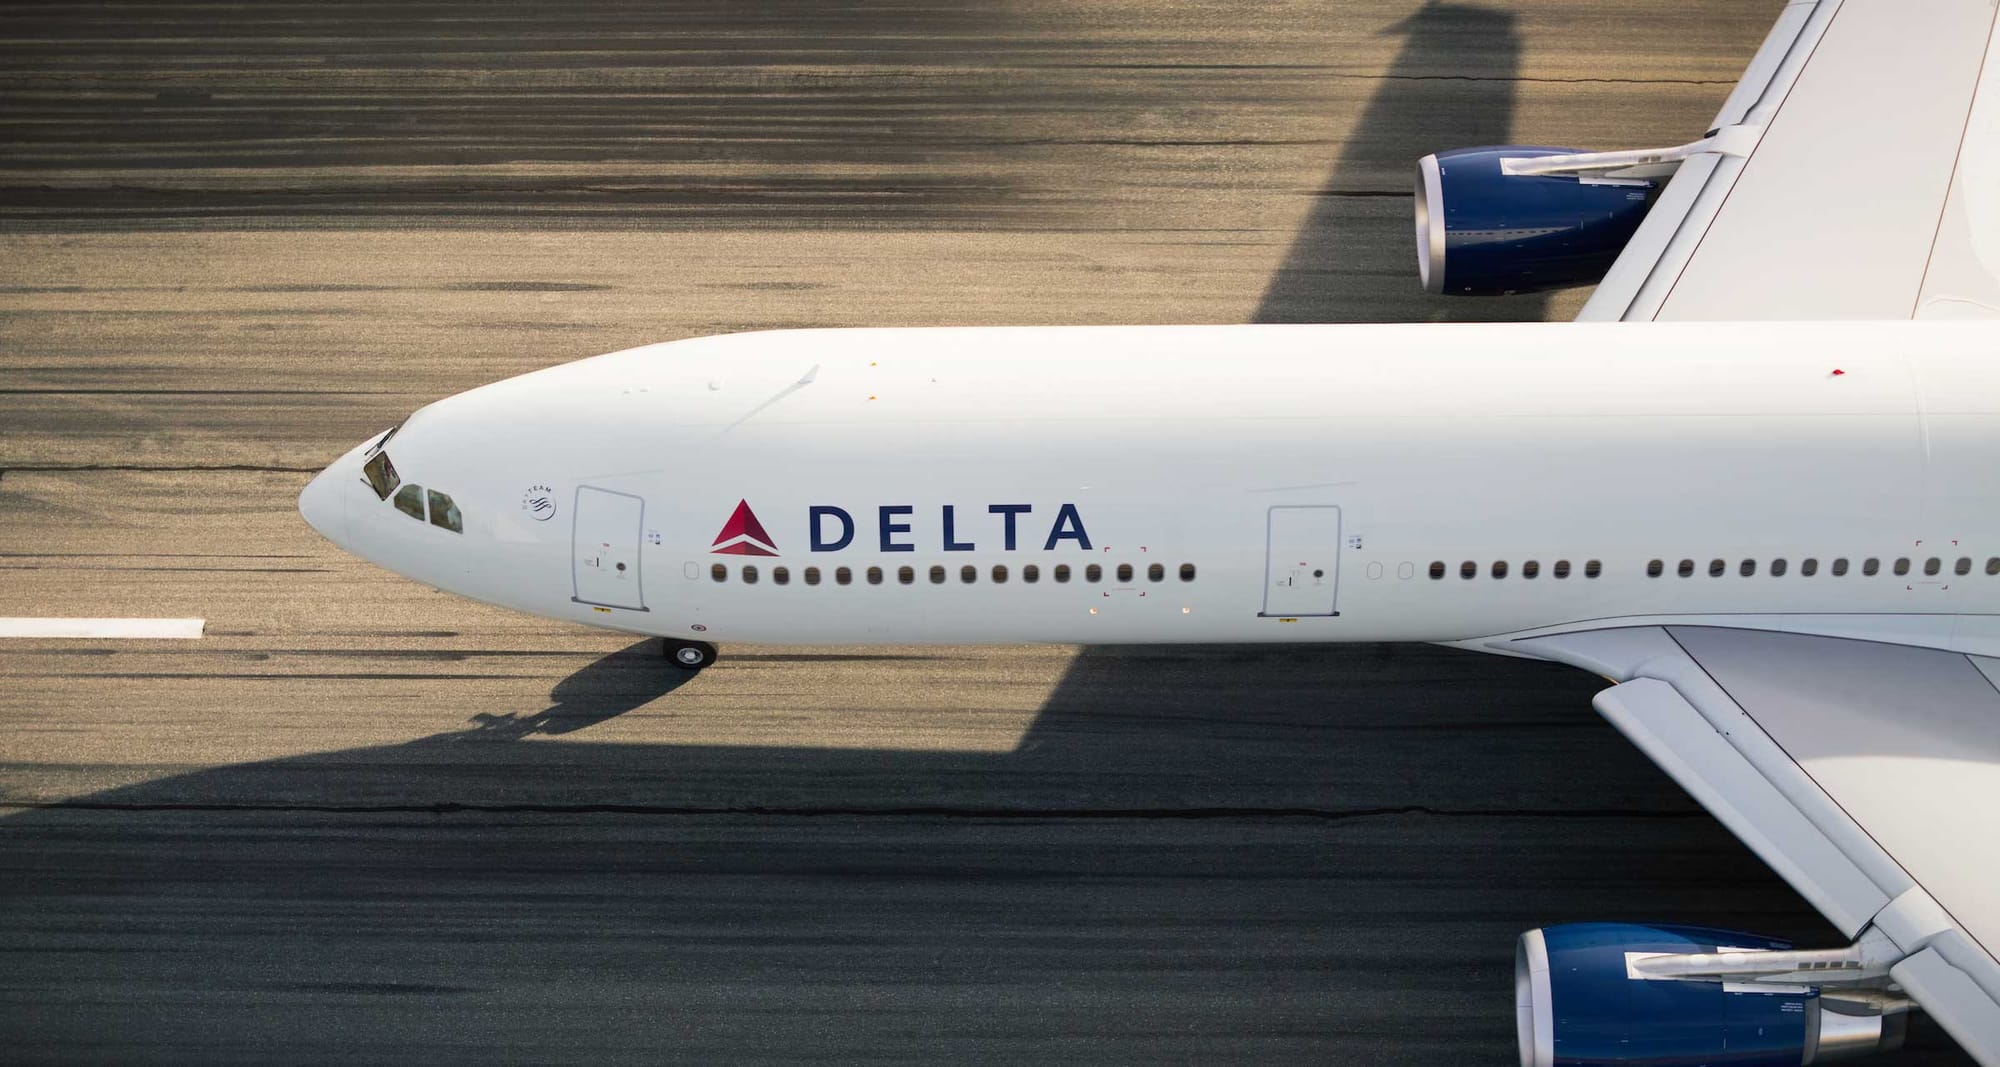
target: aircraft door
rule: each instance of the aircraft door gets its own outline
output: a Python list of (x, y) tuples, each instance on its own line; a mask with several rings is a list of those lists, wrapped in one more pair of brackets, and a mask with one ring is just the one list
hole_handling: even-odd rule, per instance
[(580, 603), (645, 611), (639, 568), (639, 552), (644, 504), (639, 496), (585, 486), (577, 489), (573, 534), (574, 600)]
[(1341, 544), (1340, 508), (1333, 506), (1279, 506), (1268, 510), (1266, 582), (1262, 617), (1336, 616), (1338, 567)]

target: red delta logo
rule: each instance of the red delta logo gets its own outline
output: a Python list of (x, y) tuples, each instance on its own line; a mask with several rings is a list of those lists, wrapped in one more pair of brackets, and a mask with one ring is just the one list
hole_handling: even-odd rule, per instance
[(748, 505), (746, 500), (741, 500), (713, 542), (712, 553), (733, 555), (766, 557), (779, 555), (773, 540)]
[[(1021, 529), (1035, 518), (1036, 505), (1028, 503), (987, 504), (985, 527), (974, 530), (975, 520), (960, 514), (960, 505), (944, 504), (939, 508), (938, 542), (944, 552), (973, 552), (979, 547), (974, 538), (986, 541), (988, 551), (1032, 551), (1034, 532)], [(745, 501), (741, 499), (712, 544), (712, 554), (777, 558), (781, 554), (770, 534)], [(805, 540), (811, 553), (838, 552), (854, 547), (859, 528), (868, 524), (843, 507), (817, 504), (808, 506)], [(916, 538), (929, 539), (930, 530), (919, 531), (916, 504), (887, 504), (876, 506), (875, 537), (862, 533), (863, 545), (873, 542), (884, 553), (910, 553), (920, 550)], [(1093, 548), (1077, 503), (1059, 503), (1040, 551), (1054, 552), (1066, 542), (1087, 553)], [(991, 542), (996, 534), (1000, 545), (996, 549)]]

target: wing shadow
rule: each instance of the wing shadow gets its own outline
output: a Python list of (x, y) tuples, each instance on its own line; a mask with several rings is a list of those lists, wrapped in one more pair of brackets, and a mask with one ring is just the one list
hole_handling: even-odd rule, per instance
[(1382, 32), (1404, 37), (1403, 46), (1346, 141), (1326, 181), (1311, 194), (1313, 204), (1252, 317), (1259, 323), (1370, 321), (1541, 321), (1549, 305), (1545, 294), (1478, 298), (1433, 296), (1422, 291), (1417, 270), (1410, 198), (1416, 160), (1440, 149), (1508, 143), (1512, 131), (1521, 46), (1512, 13), (1463, 3), (1431, 2)]

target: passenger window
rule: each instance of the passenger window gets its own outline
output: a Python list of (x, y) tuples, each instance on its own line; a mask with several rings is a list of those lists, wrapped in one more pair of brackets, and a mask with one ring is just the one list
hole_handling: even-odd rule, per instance
[(728, 573), (728, 568), (723, 564), (717, 563), (712, 565), (711, 570), (711, 576), (713, 581), (719, 583), (726, 582)]
[(371, 487), (381, 499), (387, 499), (400, 483), (400, 478), (386, 452), (379, 452), (363, 466), (364, 475)]
[(1684, 559), (1680, 561), (1677, 570), (1678, 577), (1685, 578), (1690, 577), (1694, 573), (1695, 565), (1693, 559)]
[(1165, 574), (1165, 569), (1163, 565), (1158, 563), (1154, 563), (1148, 566), (1147, 576), (1149, 581), (1154, 582), (1159, 582), (1164, 580)]
[(1464, 561), (1460, 567), (1460, 575), (1462, 579), (1471, 579), (1477, 576), (1478, 568), (1476, 562), (1472, 561)]
[(963, 584), (970, 584), (976, 582), (977, 578), (977, 568), (971, 565), (966, 565), (961, 567), (960, 574), (960, 579)]
[(1121, 583), (1131, 582), (1134, 572), (1133, 566), (1128, 563), (1117, 565), (1116, 572), (1117, 580)]
[(914, 567), (906, 565), (898, 568), (898, 580), (900, 584), (907, 585), (913, 584), (915, 577)]
[(1779, 558), (1772, 561), (1769, 570), (1770, 575), (1774, 577), (1783, 577), (1787, 572), (1788, 568), (1788, 564), (1785, 559)]
[(1540, 569), (1538, 560), (1530, 560), (1523, 563), (1521, 573), (1522, 578), (1531, 580), (1538, 577)]
[(816, 586), (820, 584), (821, 574), (819, 568), (810, 566), (803, 571), (803, 578), (806, 585), (811, 586)]
[(1053, 568), (1052, 575), (1054, 580), (1059, 583), (1066, 583), (1070, 581), (1071, 575), (1071, 570), (1069, 566), (1065, 564), (1058, 564)]
[(1726, 564), (1724, 560), (1719, 559), (1712, 559), (1708, 569), (1708, 573), (1710, 577), (1720, 577), (1726, 572)]
[(431, 489), (427, 494), (429, 513), (430, 524), (455, 532), (462, 532), (461, 514), (450, 496)]
[(852, 570), (844, 565), (835, 569), (835, 580), (837, 585), (844, 586), (851, 584), (852, 578)]
[(929, 579), (932, 584), (943, 584), (947, 578), (947, 572), (945, 567), (941, 565), (934, 565), (929, 568)]
[(1593, 559), (1586, 562), (1585, 567), (1585, 577), (1589, 579), (1594, 579), (1600, 576), (1602, 569), (1601, 561)]
[(866, 575), (868, 584), (873, 585), (880, 585), (883, 581), (884, 573), (879, 566), (872, 566), (867, 568)]
[(994, 565), (992, 569), (992, 581), (996, 584), (1000, 584), (1005, 583), (1008, 579), (1008, 570), (1006, 566), (1002, 565)]
[(757, 569), (754, 565), (746, 565), (741, 568), (741, 575), (742, 581), (746, 584), (756, 584), (759, 579), (759, 573)]
[(1102, 567), (1096, 564), (1090, 564), (1085, 569), (1085, 580), (1092, 583), (1100, 581), (1102, 577)]
[(425, 519), (425, 508), (422, 486), (412, 483), (404, 485), (394, 498), (394, 506), (400, 511), (420, 521)]
[(1862, 567), (1862, 571), (1865, 576), (1873, 576), (1877, 574), (1880, 568), (1879, 559), (1871, 557), (1865, 560)]
[(1961, 557), (1956, 562), (1954, 568), (1954, 574), (1961, 576), (1968, 575), (1972, 567), (1972, 560), (1968, 557)]
[(1508, 564), (1504, 561), (1495, 561), (1491, 566), (1491, 574), (1494, 579), (1502, 579), (1506, 577), (1508, 572)]
[(790, 576), (788, 568), (780, 566), (773, 569), (772, 578), (775, 585), (788, 585)]
[(1941, 568), (1941, 560), (1936, 557), (1930, 557), (1925, 561), (1924, 568), (1924, 574), (1927, 576), (1934, 576), (1938, 574)]
[(1849, 562), (1845, 557), (1834, 559), (1832, 566), (1831, 573), (1835, 576), (1845, 576), (1849, 570)]
[[(1183, 563), (1179, 569), (1179, 577), (1182, 582), (1190, 582), (1194, 580), (1196, 576), (1196, 567), (1191, 563)], [(1441, 576), (1441, 574), (1432, 576), (1437, 577)]]
[(1647, 566), (1647, 575), (1651, 578), (1659, 578), (1664, 572), (1664, 565), (1662, 560), (1654, 559), (1649, 562)]
[(1555, 579), (1565, 579), (1569, 576), (1571, 568), (1569, 561), (1565, 560), (1558, 560), (1554, 565), (1552, 572)]
[(1894, 574), (1901, 576), (1907, 575), (1910, 569), (1910, 560), (1906, 557), (1896, 559), (1894, 566)]
[(1757, 568), (1757, 564), (1755, 560), (1751, 559), (1743, 559), (1739, 566), (1739, 575), (1745, 577), (1753, 576), (1756, 572)]
[(1988, 575), (2000, 575), (2000, 557), (1992, 557), (1987, 561), (1984, 572)]
[(1040, 575), (1039, 566), (1032, 564), (1028, 564), (1023, 566), (1021, 578), (1024, 582), (1032, 584), (1038, 582)]
[(1429, 567), (1429, 577), (1434, 580), (1442, 579), (1445, 575), (1446, 567), (1442, 561), (1433, 561)]
[(1807, 558), (1801, 562), (1801, 575), (1808, 577), (1814, 576), (1817, 572), (1818, 566), (1818, 562), (1816, 558)]

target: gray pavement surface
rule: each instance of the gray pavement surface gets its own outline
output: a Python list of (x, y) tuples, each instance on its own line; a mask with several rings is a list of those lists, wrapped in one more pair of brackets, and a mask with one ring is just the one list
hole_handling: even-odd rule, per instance
[[(1610, 148), (1698, 135), (1775, 16), (1775, 4), (1417, 3), (703, 3), (9, 6), (0, 13), (0, 615), (203, 616), (200, 642), (0, 642), (0, 1058), (9, 1062), (712, 1061), (1510, 1063), (1512, 938), (1533, 924), (1600, 917), (1699, 922), (1834, 943), (1813, 912), (1589, 710), (1597, 680), (1565, 669), (1425, 647), (736, 649), (696, 678), (665, 668), (646, 644), (463, 603), (346, 558), (298, 521), (293, 499), (312, 469), (426, 401), (510, 374), (650, 340), (776, 326), (1568, 318), (1581, 294), (1438, 303), (1417, 291), (1406, 202), (1414, 158), (1436, 148), (1508, 141)], [(1901, 1063), (1967, 1063), (1927, 1021)]]

